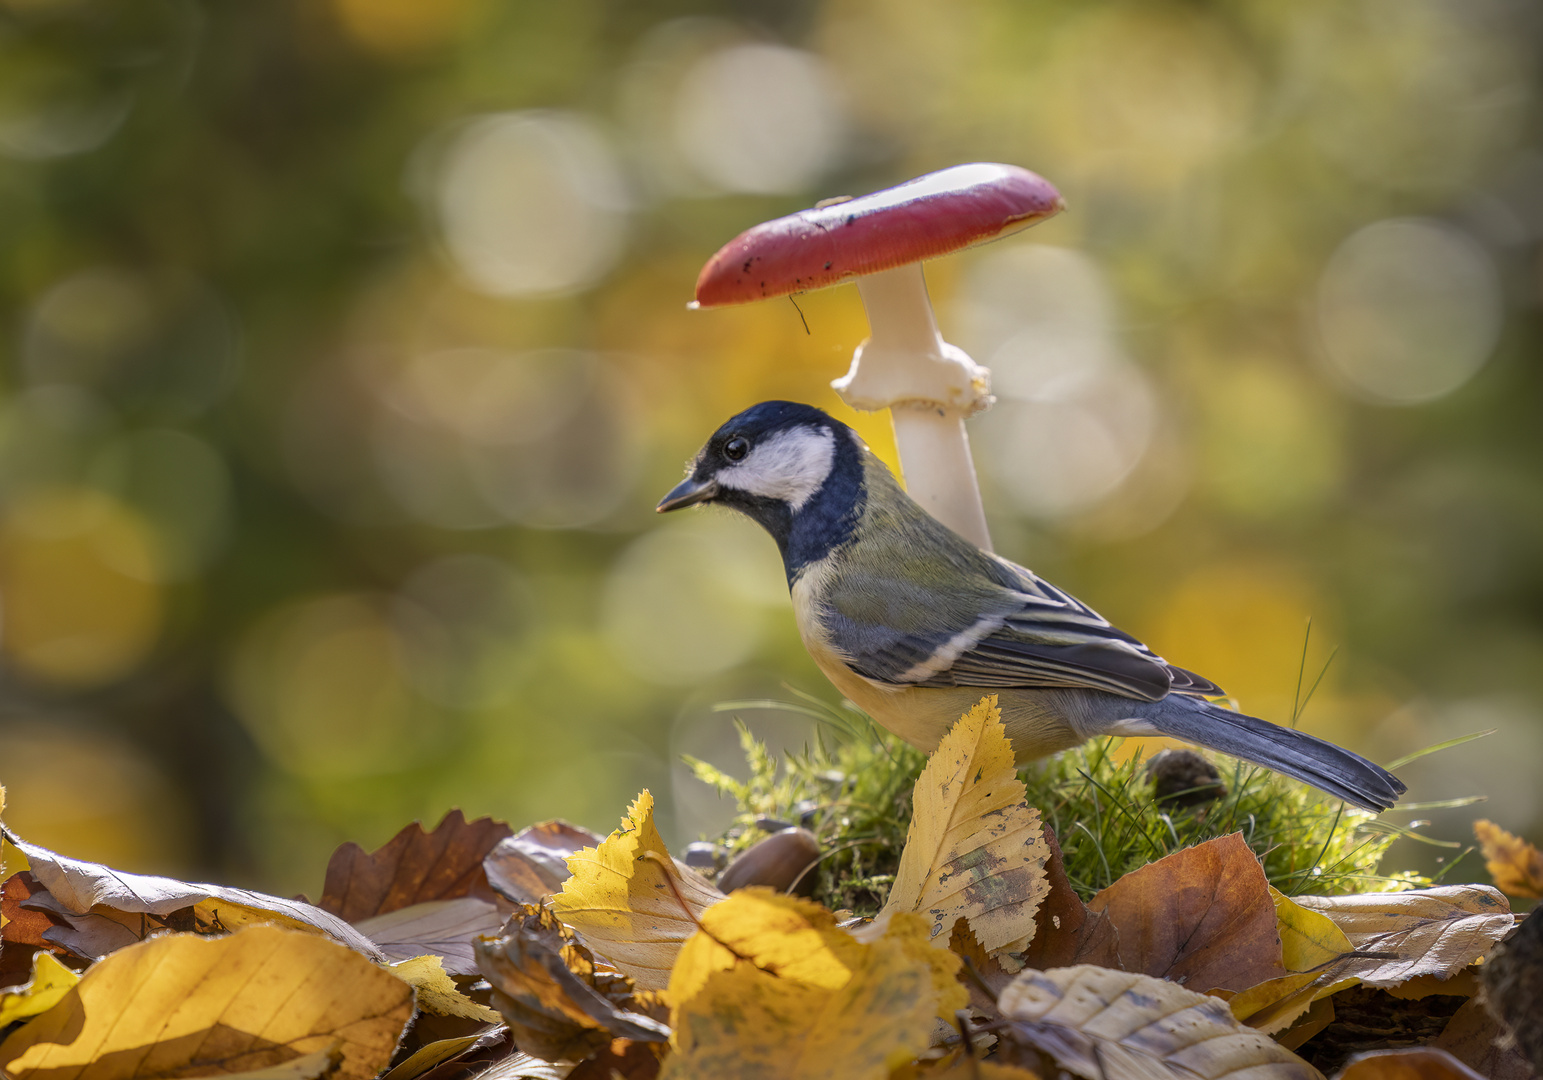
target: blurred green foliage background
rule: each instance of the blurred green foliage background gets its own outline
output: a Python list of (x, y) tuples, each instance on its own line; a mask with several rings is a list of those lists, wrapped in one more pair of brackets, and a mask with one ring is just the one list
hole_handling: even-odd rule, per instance
[[(1060, 186), (1070, 211), (1030, 232), (929, 266), (944, 334), (994, 370), (1000, 403), (971, 427), (998, 550), (1070, 589), (1170, 658), (1219, 680), (1250, 712), (1287, 719), (1304, 650), (1308, 682), (1339, 649), (1303, 725), (1384, 760), (1473, 729), (1500, 733), (1407, 769), (1415, 800), (1488, 793), (1484, 814), (1536, 839), (1543, 820), (1543, 370), (1538, 362), (1543, 226), (1539, 5), (1511, 0), (1220, 0), (1216, 2), (512, 0), (0, 0), (0, 771), (13, 827), (36, 842), (126, 868), (312, 892), (337, 841), (379, 843), (407, 821), (458, 806), (521, 823), (560, 815), (606, 831), (640, 787), (653, 788), (675, 843), (714, 829), (731, 812), (678, 764), (683, 752), (734, 766), (735, 736), (714, 702), (800, 690), (833, 697), (798, 645), (773, 544), (748, 523), (708, 511), (660, 521), (651, 508), (707, 434), (732, 412), (774, 395), (820, 403), (891, 454), (886, 417), (851, 415), (828, 389), (867, 330), (854, 288), (728, 310), (686, 311), (697, 269), (720, 244), (759, 220), (968, 160), (1028, 165)], [(746, 714), (778, 746), (809, 737), (801, 718)], [(1463, 838), (1471, 809), (1436, 815), (1435, 834)]]

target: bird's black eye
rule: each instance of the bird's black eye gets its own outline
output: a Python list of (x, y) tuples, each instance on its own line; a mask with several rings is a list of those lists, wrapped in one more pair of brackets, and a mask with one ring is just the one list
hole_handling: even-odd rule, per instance
[(733, 437), (723, 447), (723, 455), (731, 461), (740, 461), (747, 455), (750, 449), (750, 441), (743, 437)]

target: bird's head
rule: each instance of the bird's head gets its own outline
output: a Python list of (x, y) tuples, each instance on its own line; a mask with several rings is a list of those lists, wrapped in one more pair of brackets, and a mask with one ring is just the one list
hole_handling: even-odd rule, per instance
[(688, 476), (665, 496), (656, 509), (666, 512), (697, 504), (718, 503), (743, 512), (766, 527), (783, 548), (791, 574), (795, 550), (802, 547), (793, 536), (796, 521), (812, 546), (827, 550), (840, 540), (863, 495), (860, 445), (850, 429), (813, 406), (783, 401), (761, 402), (729, 420), (715, 432), (688, 467)]

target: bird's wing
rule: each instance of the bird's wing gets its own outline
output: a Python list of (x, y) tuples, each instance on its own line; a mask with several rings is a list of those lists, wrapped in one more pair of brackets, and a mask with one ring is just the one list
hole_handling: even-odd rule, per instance
[(825, 585), (819, 606), (824, 639), (858, 674), (876, 682), (897, 686), (1005, 688), (1080, 688), (1101, 690), (1152, 702), (1172, 692), (1205, 695), (1221, 694), (1218, 687), (1195, 674), (1172, 667), (1136, 639), (1115, 628), (1086, 605), (1015, 564), (991, 556), (987, 574), (972, 574), (966, 588), (941, 589), (889, 576), (869, 579), (859, 573), (843, 573)]

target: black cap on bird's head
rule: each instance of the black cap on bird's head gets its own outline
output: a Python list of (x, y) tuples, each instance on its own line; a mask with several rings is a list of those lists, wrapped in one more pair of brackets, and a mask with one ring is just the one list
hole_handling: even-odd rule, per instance
[[(665, 496), (656, 509), (666, 512), (697, 504), (717, 503), (737, 509), (766, 527), (782, 548), (789, 572), (842, 538), (850, 530), (850, 521), (862, 497), (862, 468), (859, 456), (860, 443), (851, 429), (814, 406), (788, 401), (767, 401), (751, 407), (721, 425), (689, 466), (688, 476)], [(807, 521), (803, 543), (793, 536), (795, 518)]]
[(667, 494), (656, 509), (665, 512), (696, 504), (717, 501), (735, 503), (737, 496), (788, 501), (796, 511), (822, 484), (830, 472), (838, 429), (846, 429), (819, 408), (795, 402), (769, 401), (751, 407), (723, 424), (708, 440), (689, 467), (689, 476)]

